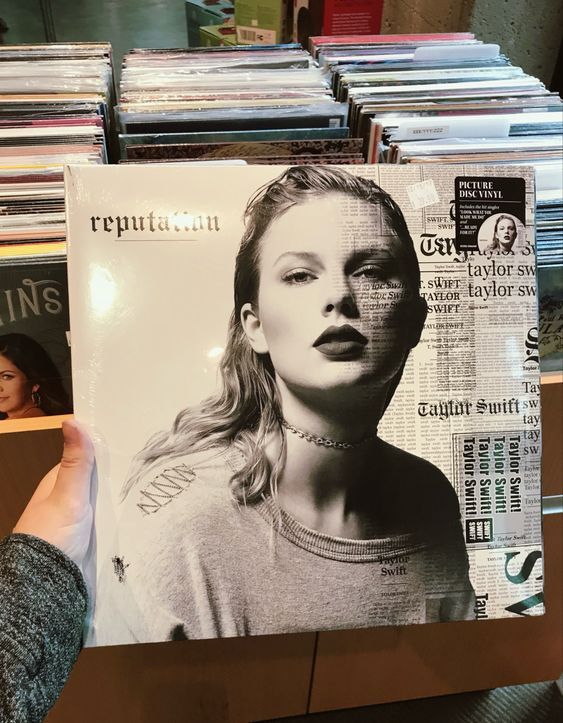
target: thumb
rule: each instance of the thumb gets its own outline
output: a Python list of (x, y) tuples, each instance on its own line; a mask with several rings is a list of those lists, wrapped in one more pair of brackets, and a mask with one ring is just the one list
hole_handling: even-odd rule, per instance
[(84, 427), (74, 420), (63, 421), (62, 428), (64, 442), (63, 453), (56, 479), (51, 495), (52, 499), (80, 506), (88, 504), (90, 496), (91, 475), (94, 463), (94, 451), (92, 443)]

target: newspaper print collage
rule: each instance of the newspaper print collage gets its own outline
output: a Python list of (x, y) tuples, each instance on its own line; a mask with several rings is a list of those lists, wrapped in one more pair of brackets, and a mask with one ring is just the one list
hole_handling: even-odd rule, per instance
[(307, 166), (71, 168), (67, 169), (70, 304), (75, 411), (94, 436), (98, 466), (97, 539), (87, 574), (96, 599), (89, 645), (264, 634), (532, 615), (543, 613), (540, 481), (540, 426), (533, 170), (525, 167), (411, 165), (407, 167)]

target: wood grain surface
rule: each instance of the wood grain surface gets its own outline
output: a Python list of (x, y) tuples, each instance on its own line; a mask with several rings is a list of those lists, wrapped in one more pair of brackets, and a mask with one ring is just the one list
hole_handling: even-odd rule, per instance
[(544, 517), (544, 545), (546, 614), (542, 616), (456, 623), (447, 623), (320, 634), (315, 665), (310, 711), (315, 712), (455, 693), (537, 681), (556, 680), (561, 673), (563, 642), (563, 516), (559, 514)]
[[(544, 518), (546, 615), (532, 618), (414, 626), (330, 633), (110, 647), (83, 651), (59, 701), (48, 718), (48, 723), (98, 723), (192, 721), (199, 723), (235, 723), (465, 691), (557, 678), (561, 672), (563, 588), (563, 515), (552, 515)], [(0, 536), (9, 533), (39, 480), (60, 458), (63, 439), (59, 428), (0, 435)], [(542, 385), (543, 462), (543, 494), (561, 494), (563, 474), (563, 382)]]

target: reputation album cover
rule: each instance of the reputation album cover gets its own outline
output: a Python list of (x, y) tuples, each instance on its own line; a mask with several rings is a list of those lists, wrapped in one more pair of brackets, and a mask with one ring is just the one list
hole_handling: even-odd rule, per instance
[[(69, 167), (66, 171), (75, 413), (94, 435), (97, 463), (96, 539), (87, 573), (96, 600), (87, 644), (95, 645), (268, 634), (534, 615), (543, 613), (540, 481), (540, 427), (533, 169), (515, 167), (445, 166), (302, 166), (191, 167), (190, 166)], [(463, 248), (455, 241), (459, 213), (466, 223)]]

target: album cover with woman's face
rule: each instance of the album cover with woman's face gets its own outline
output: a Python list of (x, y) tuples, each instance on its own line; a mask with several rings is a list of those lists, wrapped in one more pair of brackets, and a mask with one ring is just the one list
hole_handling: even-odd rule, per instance
[(75, 412), (94, 437), (97, 463), (96, 532), (87, 573), (94, 600), (89, 645), (226, 637), (536, 615), (543, 612), (540, 488), (540, 426), (533, 169), (480, 166), (151, 166), (67, 168), (69, 271)]
[(25, 429), (27, 420), (30, 420), (30, 428), (41, 428), (42, 418), (72, 413), (72, 398), (68, 296), (66, 263), (62, 261), (52, 262), (30, 259), (24, 262), (0, 265), (0, 433)]

